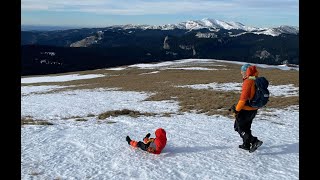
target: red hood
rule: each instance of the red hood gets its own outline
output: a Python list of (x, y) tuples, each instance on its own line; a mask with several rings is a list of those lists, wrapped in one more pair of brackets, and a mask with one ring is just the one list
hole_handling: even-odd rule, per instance
[(155, 132), (156, 138), (161, 138), (159, 139), (166, 138), (166, 131), (164, 129), (160, 128), (158, 128)]
[(246, 75), (247, 77), (252, 76), (258, 76), (258, 72), (256, 68), (257, 67), (253, 65), (253, 66), (248, 67), (246, 71)]
[(160, 153), (162, 150), (166, 145), (167, 140), (166, 135), (166, 131), (164, 129), (160, 128), (158, 128), (155, 132), (156, 137), (155, 139), (156, 149), (155, 153), (157, 154), (161, 154)]

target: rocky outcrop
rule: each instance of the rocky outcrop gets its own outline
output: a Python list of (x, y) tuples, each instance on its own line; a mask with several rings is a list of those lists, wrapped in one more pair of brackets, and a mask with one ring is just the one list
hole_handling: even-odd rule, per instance
[(217, 38), (217, 35), (213, 33), (204, 33), (198, 32), (195, 36), (198, 38)]
[(265, 59), (270, 57), (271, 55), (268, 51), (264, 50), (260, 51), (257, 51), (255, 55), (255, 57), (257, 57), (261, 59)]
[(70, 47), (87, 47), (95, 43), (97, 43), (97, 39), (99, 39), (95, 36), (88, 36), (90, 37), (86, 37), (86, 38), (79, 41), (75, 42), (70, 45)]
[(169, 38), (167, 35), (164, 40), (163, 47), (163, 49), (170, 49), (169, 43), (168, 40), (169, 42)]

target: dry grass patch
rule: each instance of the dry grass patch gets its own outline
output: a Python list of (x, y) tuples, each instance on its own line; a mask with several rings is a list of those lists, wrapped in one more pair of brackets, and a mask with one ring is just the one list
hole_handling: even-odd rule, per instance
[(98, 124), (113, 124), (117, 122), (114, 121), (97, 121)]
[(188, 112), (195, 111), (199, 113), (206, 113), (210, 115), (216, 114), (220, 114), (225, 115), (229, 114), (228, 110), (232, 104), (236, 103), (240, 95), (239, 93), (231, 92), (216, 91), (203, 89), (199, 90), (188, 88), (170, 88), (165, 92), (159, 93), (152, 96), (147, 100), (154, 100), (152, 101), (160, 100), (164, 100), (168, 98), (172, 95), (176, 96), (180, 106), (180, 111), (184, 112)]
[(102, 113), (98, 115), (98, 119), (105, 119), (111, 116), (118, 117), (116, 116), (127, 115), (132, 117), (136, 117), (135, 118), (139, 116), (153, 116), (156, 114), (154, 113), (142, 113), (138, 111), (128, 110), (129, 109), (124, 109), (122, 110), (108, 111), (104, 113)]
[(164, 113), (163, 112), (162, 117), (171, 117), (172, 113)]
[(108, 121), (105, 123), (110, 124), (117, 123), (113, 121), (112, 121)]
[(61, 119), (65, 120), (76, 119), (80, 119), (84, 117), (78, 116), (72, 116), (70, 117), (65, 117)]
[(113, 124), (117, 122), (111, 121), (106, 121), (105, 123), (109, 124)]
[(81, 116), (80, 116), (72, 116), (68, 119), (81, 118)]
[(89, 121), (87, 119), (81, 118), (77, 118), (79, 119), (75, 119), (75, 121)]
[(33, 176), (37, 176), (43, 174), (39, 172), (31, 172), (30, 175)]
[[(188, 88), (180, 88), (174, 86), (186, 85), (215, 83), (229, 83), (231, 82), (242, 83), (240, 71), (241, 65), (228, 63), (201, 64), (201, 67), (211, 67), (218, 64), (226, 66), (214, 68), (223, 68), (228, 70), (212, 70), (208, 71), (190, 70), (182, 70), (174, 69), (160, 70), (159, 73), (144, 75), (139, 74), (157, 71), (157, 69), (144, 69), (130, 68), (118, 71), (110, 71), (102, 69), (93, 71), (86, 71), (85, 73), (102, 74), (107, 72), (108, 76), (96, 78), (65, 82), (47, 83), (37, 83), (37, 85), (51, 85), (76, 86), (55, 90), (58, 91), (84, 89), (107, 88), (118, 88), (125, 91), (129, 91), (150, 92), (155, 94), (146, 100), (158, 101), (165, 100), (178, 100), (182, 112), (186, 112), (195, 111), (199, 113), (206, 113), (209, 115), (217, 114), (224, 115), (229, 115), (228, 109), (232, 104), (237, 103), (240, 95), (239, 92), (228, 92), (216, 91), (212, 89), (207, 89), (199, 90)], [(293, 70), (286, 71), (274, 68), (258, 68), (259, 75), (266, 77), (269, 81), (270, 85), (279, 85), (294, 84), (294, 86), (299, 87), (299, 71)], [(299, 104), (299, 97), (271, 97), (267, 107), (282, 108)], [(108, 116), (127, 115), (131, 115), (124, 112), (108, 112), (98, 115), (102, 118), (107, 118)], [(131, 112), (132, 116), (136, 116), (140, 115), (139, 113)]]
[(27, 118), (23, 117), (21, 119), (21, 125), (53, 125), (53, 123), (47, 122), (49, 121), (41, 120), (35, 120), (31, 118)]
[(271, 97), (270, 96), (269, 101), (266, 106), (266, 107), (271, 108), (283, 108), (287, 107), (291, 105), (299, 105), (299, 97), (297, 96), (293, 96), (291, 97)]
[(87, 117), (94, 117), (95, 115), (90, 113), (90, 114), (87, 115)]

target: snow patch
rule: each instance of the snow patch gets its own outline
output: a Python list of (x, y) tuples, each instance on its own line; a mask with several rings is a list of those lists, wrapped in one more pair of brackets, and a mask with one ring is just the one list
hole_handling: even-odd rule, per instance
[(51, 82), (63, 82), (77, 80), (85, 79), (89, 79), (101, 77), (102, 77), (106, 76), (102, 74), (91, 74), (85, 75), (75, 74), (72, 74), (68, 75), (63, 75), (55, 76), (51, 76), (35, 77), (21, 78), (21, 83), (34, 83)]
[[(196, 89), (210, 89), (220, 91), (236, 91), (241, 92), (242, 84), (243, 83), (217, 83), (213, 82), (215, 83), (203, 84), (185, 85), (176, 87), (186, 87)], [(283, 96), (287, 97), (292, 96), (298, 96), (299, 94), (299, 87), (296, 87), (292, 84), (288, 84), (286, 85), (269, 85), (268, 87), (270, 94), (270, 96)]]

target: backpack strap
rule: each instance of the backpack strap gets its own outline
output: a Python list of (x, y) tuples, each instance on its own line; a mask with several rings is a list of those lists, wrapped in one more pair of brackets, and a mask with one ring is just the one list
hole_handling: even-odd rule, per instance
[[(255, 81), (256, 80), (256, 76), (249, 76), (248, 79), (251, 80)], [(251, 99), (247, 99), (245, 105), (251, 106), (249, 105), (251, 100)], [(253, 96), (252, 98), (254, 98)], [(255, 82), (254, 81), (254, 83), (255, 83)], [(255, 87), (255, 84), (254, 85)]]
[(256, 77), (254, 76), (249, 76), (248, 79), (255, 80), (256, 80)]

